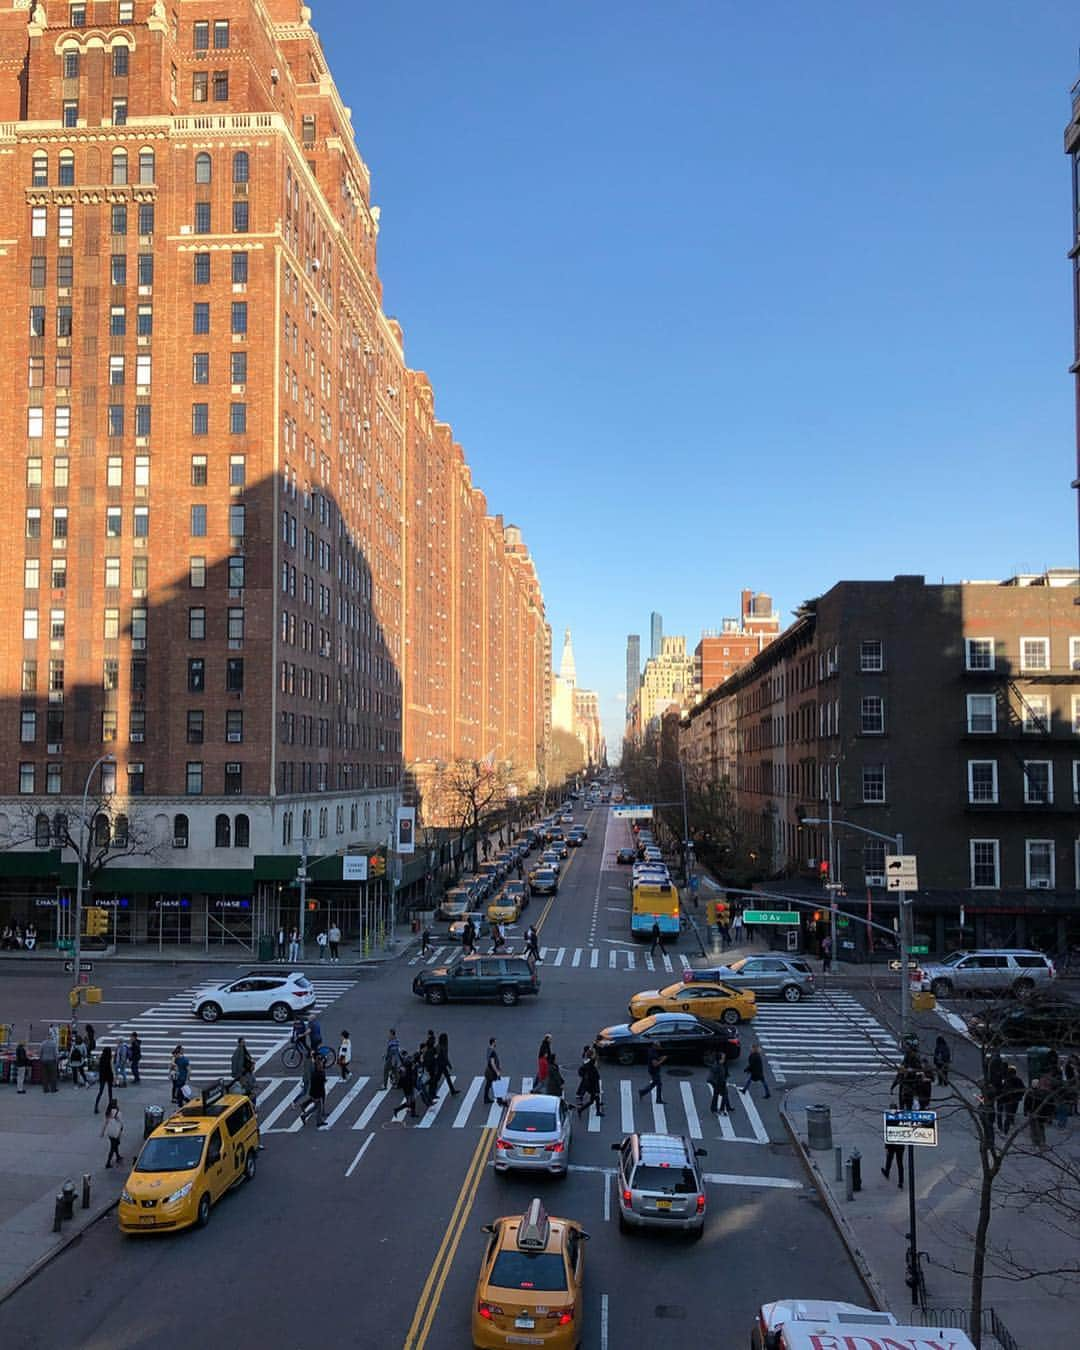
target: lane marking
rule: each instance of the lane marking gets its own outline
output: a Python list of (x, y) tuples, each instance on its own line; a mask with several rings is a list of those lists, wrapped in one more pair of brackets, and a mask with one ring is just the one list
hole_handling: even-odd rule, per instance
[(369, 1077), (358, 1077), (343, 1098), (327, 1118), (328, 1127), (332, 1127), (355, 1098), (369, 1081)]
[(590, 969), (596, 969), (598, 966), (600, 952), (599, 949), (594, 949), (591, 954), (590, 965)]
[(665, 1107), (663, 1103), (657, 1102), (654, 1094), (651, 1099), (652, 1103), (655, 1132), (662, 1134), (667, 1134), (668, 1130)]
[(392, 1089), (384, 1088), (376, 1092), (367, 1106), (352, 1127), (353, 1130), (361, 1130), (365, 1127), (388, 1096)]
[(688, 1126), (690, 1137), (698, 1140), (703, 1137), (700, 1121), (693, 1097), (693, 1091), (691, 1083), (684, 1080), (679, 1084)]
[(634, 1119), (632, 1097), (632, 1086), (629, 1080), (620, 1080), (621, 1130), (624, 1135), (634, 1133)]
[(474, 1077), (466, 1092), (453, 1123), (454, 1128), (463, 1128), (467, 1122), (468, 1117), (475, 1102), (482, 1089), (484, 1077)]
[(770, 1142), (768, 1133), (762, 1121), (757, 1108), (748, 1092), (742, 1095), (741, 1099), (755, 1137), (760, 1143), (766, 1144)]
[(798, 1181), (784, 1178), (722, 1173), (704, 1173), (704, 1180), (709, 1184), (720, 1185), (753, 1186), (767, 1187), (781, 1189), (803, 1189), (803, 1183)]
[(449, 1089), (443, 1086), (442, 1091), (427, 1109), (416, 1127), (426, 1129), (432, 1125), (443, 1105), (450, 1095)]
[(293, 1086), (287, 1090), (283, 1101), (277, 1104), (266, 1118), (260, 1122), (260, 1132), (265, 1133), (269, 1132), (276, 1121), (293, 1103), (296, 1093), (291, 1089), (299, 1086), (300, 1079), (290, 1080)]
[(606, 1174), (603, 1178), (603, 1216), (605, 1222), (610, 1222), (611, 1214), (611, 1174)]
[(350, 1177), (370, 1145), (375, 1134), (371, 1132), (361, 1146), (345, 1174), (346, 1178)]
[(600, 1340), (600, 1350), (608, 1350), (608, 1322), (609, 1318), (608, 1295), (605, 1293), (601, 1295), (601, 1317)]

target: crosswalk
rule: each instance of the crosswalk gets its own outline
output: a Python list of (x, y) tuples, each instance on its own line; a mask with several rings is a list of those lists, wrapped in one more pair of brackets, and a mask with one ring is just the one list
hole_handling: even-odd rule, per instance
[[(645, 948), (626, 947), (540, 947), (541, 965), (546, 969), (564, 967), (574, 969), (635, 971), (640, 969), (651, 972), (659, 971), (679, 975), (691, 968), (690, 958), (685, 953), (667, 953), (657, 958), (652, 957)], [(411, 966), (421, 965), (435, 966), (449, 963), (461, 951), (460, 944), (435, 946), (427, 956), (414, 955), (407, 963)], [(522, 954), (511, 940), (505, 955)], [(489, 945), (482, 943), (477, 950), (486, 954)]]
[[(141, 1076), (151, 1080), (167, 1079), (172, 1052), (178, 1043), (182, 1043), (191, 1065), (191, 1081), (196, 1087), (230, 1073), (232, 1054), (238, 1037), (243, 1036), (258, 1070), (287, 1043), (292, 1027), (279, 1025), (266, 1018), (255, 1019), (227, 1018), (212, 1024), (203, 1023), (192, 1014), (192, 1001), (198, 985), (175, 993), (163, 1002), (131, 1018), (108, 1025), (107, 1037), (114, 1043), (137, 1032), (142, 1045)], [(311, 981), (316, 997), (315, 1010), (320, 1014), (353, 986), (356, 980), (315, 980)]]
[(768, 1070), (778, 1084), (793, 1078), (822, 1077), (858, 1078), (871, 1075), (893, 1074), (898, 1057), (897, 1038), (851, 994), (839, 991), (819, 993), (796, 1004), (759, 1002), (754, 1022), (743, 1038), (744, 1046), (751, 1034), (765, 1053)]
[[(734, 1074), (729, 1092), (734, 1109), (731, 1116), (710, 1114), (711, 1090), (706, 1082), (671, 1079), (665, 1083), (664, 1103), (638, 1097), (641, 1080), (622, 1079), (604, 1082), (604, 1116), (599, 1115), (594, 1106), (575, 1128), (595, 1135), (605, 1128), (611, 1133), (629, 1134), (637, 1130), (684, 1134), (695, 1140), (707, 1138), (752, 1145), (768, 1145), (770, 1137), (752, 1097), (736, 1091)], [(383, 1127), (441, 1129), (498, 1128), (503, 1108), (483, 1103), (483, 1076), (476, 1076), (454, 1096), (444, 1087), (429, 1108), (418, 1098), (418, 1118), (408, 1120), (403, 1112), (394, 1117), (393, 1110), (401, 1101), (401, 1092), (383, 1087), (381, 1076), (355, 1075), (344, 1081), (335, 1075), (327, 1077), (327, 1127), (357, 1131)], [(300, 1091), (300, 1079), (294, 1075), (259, 1076), (258, 1107), (261, 1134), (298, 1134), (304, 1127), (294, 1106)], [(530, 1092), (534, 1079), (525, 1076), (511, 1091)]]

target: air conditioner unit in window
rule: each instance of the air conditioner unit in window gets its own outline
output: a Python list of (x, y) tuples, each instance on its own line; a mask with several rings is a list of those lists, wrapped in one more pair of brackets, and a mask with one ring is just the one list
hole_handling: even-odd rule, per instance
[(144, 743), (144, 733), (140, 732), (131, 732), (129, 736), (130, 743)]
[(237, 731), (231, 731), (227, 733), (227, 742), (240, 743), (242, 740), (242, 733)]
[(61, 752), (61, 745), (58, 743), (51, 743), (47, 745), (47, 753), (50, 755), (59, 755)]
[(1050, 889), (1051, 883), (1049, 879), (1045, 878), (1039, 878), (1033, 880), (1031, 884), (1033, 889)]
[(181, 837), (175, 837), (172, 842), (172, 846), (177, 849), (186, 848), (188, 847), (188, 839)]
[(886, 879), (884, 875), (874, 874), (872, 875), (866, 875), (864, 879), (866, 885), (870, 887), (884, 887), (886, 883)]

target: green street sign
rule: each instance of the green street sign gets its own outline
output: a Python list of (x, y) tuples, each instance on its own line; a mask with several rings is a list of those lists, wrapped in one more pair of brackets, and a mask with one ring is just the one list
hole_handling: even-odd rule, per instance
[(74, 949), (74, 944), (72, 939), (58, 939), (56, 946), (59, 951), (70, 951)]
[(915, 955), (926, 955), (929, 953), (929, 949), (928, 945), (914, 945), (909, 948), (910, 954)]
[(798, 925), (799, 917), (797, 913), (792, 911), (754, 910), (743, 911), (742, 917), (744, 924), (760, 924), (784, 926), (793, 926)]

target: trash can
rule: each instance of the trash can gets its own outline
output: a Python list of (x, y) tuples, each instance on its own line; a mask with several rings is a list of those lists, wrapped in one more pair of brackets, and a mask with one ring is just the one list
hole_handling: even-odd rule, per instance
[(162, 1123), (164, 1116), (164, 1111), (162, 1107), (157, 1105), (147, 1105), (144, 1109), (144, 1140)]
[(1027, 1053), (1028, 1079), (1029, 1083), (1034, 1081), (1050, 1069), (1053, 1053), (1049, 1046), (1034, 1046), (1029, 1048)]
[(815, 1150), (828, 1151), (832, 1150), (831, 1115), (830, 1108), (823, 1104), (816, 1104), (806, 1108), (807, 1124), (807, 1141), (810, 1148)]
[(259, 937), (258, 948), (258, 958), (259, 963), (267, 963), (273, 961), (275, 954), (275, 940), (273, 936), (269, 934), (265, 934)]

